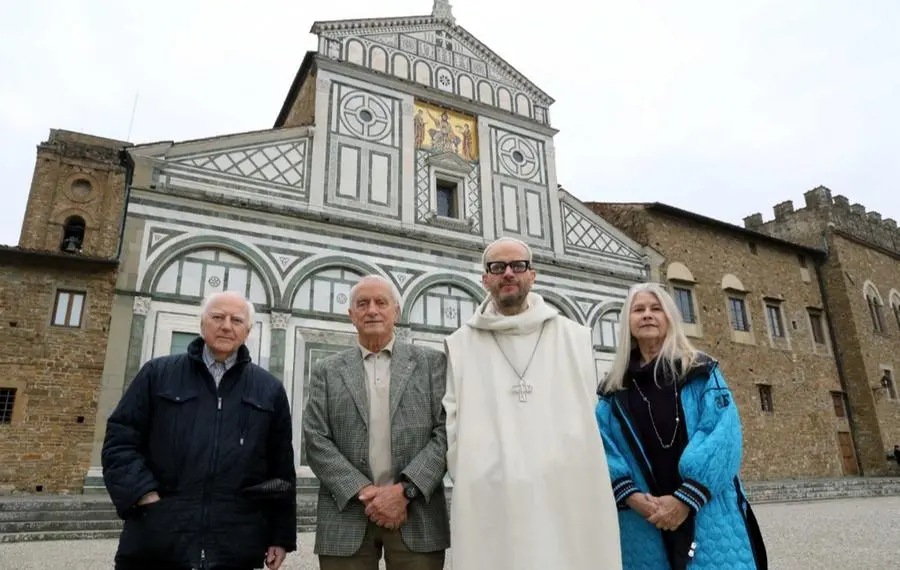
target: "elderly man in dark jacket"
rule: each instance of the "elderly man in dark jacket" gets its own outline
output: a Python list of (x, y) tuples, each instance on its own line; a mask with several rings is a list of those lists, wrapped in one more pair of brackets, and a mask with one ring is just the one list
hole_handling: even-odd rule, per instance
[(253, 306), (242, 295), (226, 292), (213, 295), (204, 302), (201, 312), (201, 336), (190, 345), (187, 353), (157, 358), (145, 364), (108, 420), (102, 458), (104, 481), (120, 517), (125, 520), (115, 560), (116, 570), (160, 569), (173, 570), (247, 570), (266, 567), (278, 570), (288, 552), (296, 550), (296, 477), (292, 440), (292, 423), (286, 392), (281, 382), (251, 361), (249, 351), (244, 344), (253, 322)]

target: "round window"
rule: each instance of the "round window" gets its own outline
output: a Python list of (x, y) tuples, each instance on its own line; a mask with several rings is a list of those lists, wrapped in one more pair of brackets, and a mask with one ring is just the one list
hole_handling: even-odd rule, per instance
[(361, 121), (368, 123), (372, 121), (374, 117), (372, 113), (367, 109), (363, 109), (359, 111), (358, 115)]

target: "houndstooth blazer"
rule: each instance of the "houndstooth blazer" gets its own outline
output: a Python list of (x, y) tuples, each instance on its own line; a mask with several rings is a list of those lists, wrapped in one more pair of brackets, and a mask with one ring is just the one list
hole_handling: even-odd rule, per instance
[[(358, 492), (373, 481), (369, 465), (368, 398), (361, 350), (355, 347), (318, 361), (311, 370), (308, 399), (303, 416), (302, 430), (308, 464), (320, 482), (317, 511), (317, 529), (314, 552), (320, 555), (349, 556), (361, 547), (368, 521), (363, 503), (357, 498)], [(442, 351), (395, 341), (391, 358), (389, 390), (392, 462), (396, 481), (402, 474), (420, 489), (422, 496), (408, 504), (408, 521), (399, 529), (404, 542), (411, 551), (426, 552), (447, 549), (450, 541), (449, 522), (443, 482), (446, 466), (447, 441), (442, 400), (446, 383), (446, 358)]]

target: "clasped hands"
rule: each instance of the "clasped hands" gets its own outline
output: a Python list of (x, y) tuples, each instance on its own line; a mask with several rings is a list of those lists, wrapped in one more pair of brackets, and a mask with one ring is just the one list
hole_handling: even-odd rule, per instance
[(376, 525), (392, 530), (396, 530), (407, 521), (407, 510), (408, 500), (404, 495), (402, 485), (397, 484), (382, 486), (368, 485), (361, 490), (358, 496), (360, 501), (366, 506), (365, 513)]
[(672, 495), (667, 495), (659, 497), (644, 493), (635, 493), (626, 498), (626, 504), (646, 519), (651, 524), (662, 530), (674, 531), (685, 521), (690, 513), (689, 507), (684, 503)]

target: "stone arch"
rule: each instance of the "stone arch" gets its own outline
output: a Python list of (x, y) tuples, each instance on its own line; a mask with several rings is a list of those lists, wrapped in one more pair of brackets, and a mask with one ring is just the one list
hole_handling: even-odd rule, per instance
[(425, 292), (435, 286), (444, 285), (455, 286), (470, 294), (477, 304), (482, 302), (486, 294), (484, 290), (476, 283), (459, 275), (446, 273), (428, 274), (421, 276), (409, 284), (403, 297), (403, 306), (399, 324), (408, 325), (411, 311), (417, 299)]
[[(622, 312), (624, 305), (624, 301), (609, 301), (600, 305), (593, 313), (589, 322), (591, 331), (592, 341), (594, 345), (607, 352), (615, 350), (619, 344), (619, 330), (609, 330), (603, 324), (609, 322), (604, 319), (607, 314), (616, 313), (620, 314), (617, 322), (620, 327), (622, 323)], [(607, 338), (611, 333), (612, 338)]]
[(84, 221), (87, 229), (95, 229), (98, 225), (95, 215), (89, 209), (78, 206), (74, 206), (70, 204), (63, 204), (58, 210), (54, 211), (50, 219), (51, 224), (57, 225), (61, 228), (65, 225), (66, 220), (74, 216), (81, 217)]
[(363, 43), (356, 39), (349, 39), (346, 44), (346, 58), (348, 62), (355, 64), (365, 66), (365, 57), (366, 51)]
[(687, 283), (695, 283), (695, 279), (692, 273), (685, 264), (678, 262), (671, 262), (666, 269), (666, 279), (670, 281), (679, 281)]
[(547, 290), (536, 289), (533, 291), (541, 296), (556, 308), (560, 310), (561, 314), (576, 322), (583, 324), (583, 320), (580, 316), (580, 312), (575, 304), (563, 295)]
[(613, 311), (619, 311), (621, 312), (624, 307), (624, 300), (611, 300), (597, 305), (590, 311), (585, 320), (585, 324), (590, 327), (593, 328), (603, 314)]
[(863, 286), (863, 294), (865, 299), (868, 300), (871, 293), (880, 306), (884, 306), (884, 302), (882, 297), (878, 289), (871, 280), (866, 280)]
[(388, 55), (386, 50), (382, 47), (373, 45), (369, 51), (369, 65), (374, 70), (386, 73), (388, 72)]
[(504, 110), (512, 112), (513, 110), (512, 95), (510, 91), (504, 87), (500, 87), (497, 91), (497, 106)]
[(891, 289), (888, 294), (889, 304), (893, 307), (900, 306), (900, 292), (896, 289)]
[(730, 290), (740, 292), (747, 292), (746, 288), (745, 288), (740, 279), (736, 276), (732, 274), (726, 274), (723, 278), (721, 284), (721, 288), (724, 290)]
[(406, 56), (400, 53), (393, 54), (391, 68), (393, 75), (405, 79), (411, 79), (410, 68), (410, 61)]
[(195, 250), (204, 249), (222, 250), (242, 258), (260, 276), (266, 295), (268, 305), (275, 307), (281, 297), (277, 278), (263, 256), (253, 248), (245, 244), (229, 238), (214, 236), (194, 236), (171, 244), (156, 257), (148, 266), (141, 282), (140, 291), (152, 292), (163, 271), (174, 261), (181, 256)]
[(474, 83), (468, 75), (460, 74), (457, 80), (457, 89), (460, 96), (470, 99), (476, 99)]
[(494, 103), (494, 93), (493, 86), (488, 82), (483, 80), (478, 83), (478, 100), (483, 103), (491, 105), (495, 104)]
[(308, 258), (297, 268), (297, 272), (285, 286), (284, 294), (281, 300), (281, 306), (287, 308), (291, 307), (296, 294), (303, 282), (316, 273), (329, 268), (340, 268), (352, 270), (362, 275), (378, 275), (390, 279), (388, 275), (376, 265), (351, 257), (325, 254)]
[(521, 115), (529, 117), (531, 116), (531, 103), (528, 97), (523, 93), (518, 93), (515, 100), (516, 106), (516, 112)]
[(432, 84), (432, 68), (425, 62), (420, 60), (415, 63), (414, 70), (414, 81), (424, 85), (431, 86)]

